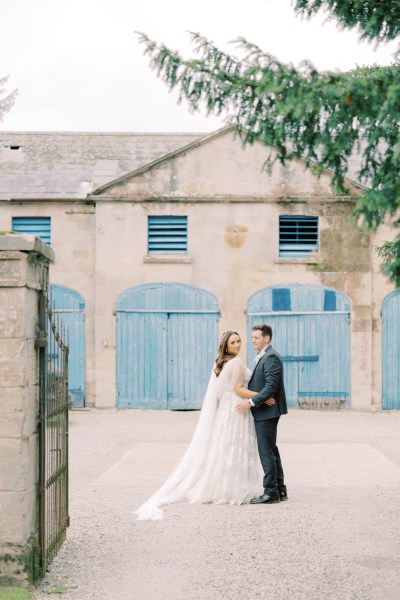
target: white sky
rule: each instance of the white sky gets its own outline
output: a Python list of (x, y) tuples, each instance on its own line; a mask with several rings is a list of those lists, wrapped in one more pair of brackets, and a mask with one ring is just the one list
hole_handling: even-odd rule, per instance
[(376, 51), (373, 45), (359, 42), (357, 32), (341, 32), (333, 22), (325, 23), (321, 16), (308, 21), (295, 17), (290, 0), (203, 0), (196, 2), (189, 0), (0, 0), (0, 77), (10, 75), (7, 91), (17, 88), (19, 93), (16, 103), (0, 125), (0, 130), (41, 131), (61, 131), (202, 132), (214, 130), (224, 125), (223, 118), (190, 114), (187, 103), (176, 104), (177, 93), (169, 93), (166, 86), (149, 67), (134, 31), (141, 31), (179, 51), (186, 57), (193, 55), (188, 31), (197, 31), (229, 52), (236, 52), (230, 42), (241, 35), (283, 61), (297, 64), (304, 59), (310, 59), (318, 69), (346, 70), (359, 65), (392, 63), (396, 44), (381, 45)]

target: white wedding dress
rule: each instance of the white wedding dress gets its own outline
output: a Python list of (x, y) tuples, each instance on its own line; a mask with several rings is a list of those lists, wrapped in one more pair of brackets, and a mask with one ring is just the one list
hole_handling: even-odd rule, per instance
[(184, 500), (194, 503), (241, 504), (249, 502), (251, 498), (259, 494), (263, 475), (258, 453), (253, 419), (250, 411), (241, 414), (234, 409), (240, 398), (234, 393), (234, 388), (239, 385), (247, 385), (250, 373), (240, 357), (235, 357), (226, 363), (218, 378), (212, 371), (195, 432), (188, 448), (181, 460), (160, 489), (135, 511), (138, 520), (152, 520), (164, 518), (161, 506)]

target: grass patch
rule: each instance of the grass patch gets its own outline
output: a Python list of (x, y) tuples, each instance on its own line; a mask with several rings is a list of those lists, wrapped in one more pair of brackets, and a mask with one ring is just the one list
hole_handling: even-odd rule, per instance
[(0, 587), (0, 600), (33, 600), (33, 596), (30, 590), (24, 588), (8, 587), (3, 587), (5, 588)]
[(48, 594), (63, 594), (67, 592), (69, 587), (63, 584), (60, 584), (51, 590), (47, 591)]

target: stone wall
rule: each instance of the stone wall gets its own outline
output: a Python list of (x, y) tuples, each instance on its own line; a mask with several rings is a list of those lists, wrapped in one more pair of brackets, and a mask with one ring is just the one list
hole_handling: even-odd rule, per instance
[(47, 289), (49, 264), (54, 258), (54, 252), (37, 237), (26, 235), (0, 234), (0, 457), (0, 585), (12, 585), (34, 580), (38, 573), (39, 550), (38, 543), (38, 419), (39, 394), (38, 379), (38, 356), (35, 344), (38, 328), (39, 294)]
[(40, 217), (51, 217), (51, 246), (55, 254), (55, 260), (51, 270), (51, 283), (68, 287), (79, 293), (85, 299), (85, 315), (86, 329), (85, 333), (86, 349), (86, 406), (94, 405), (95, 388), (94, 375), (94, 344), (95, 326), (94, 303), (94, 279), (96, 270), (94, 265), (95, 245), (94, 231), (95, 223), (95, 210), (93, 206), (82, 202), (49, 202), (39, 201), (35, 203), (8, 203), (0, 205), (0, 230), (11, 231), (13, 217), (35, 216)]
[[(172, 282), (199, 287), (217, 296), (221, 312), (220, 332), (233, 328), (241, 332), (243, 343), (242, 357), (246, 360), (247, 303), (250, 296), (263, 288), (291, 284), (318, 285), (346, 294), (351, 304), (351, 345), (349, 358), (351, 371), (351, 407), (360, 410), (379, 410), (381, 406), (382, 382), (382, 346), (381, 315), (382, 301), (394, 288), (379, 271), (380, 260), (374, 249), (380, 242), (395, 235), (387, 227), (370, 236), (358, 230), (352, 214), (360, 190), (350, 188), (350, 196), (338, 196), (332, 187), (330, 173), (323, 173), (319, 180), (299, 161), (291, 161), (285, 166), (275, 163), (271, 172), (262, 167), (273, 150), (260, 144), (244, 147), (232, 132), (227, 131), (178, 154), (154, 161), (161, 153), (141, 158), (124, 164), (126, 176), (101, 191), (91, 194), (67, 193), (68, 187), (52, 197), (43, 182), (36, 196), (18, 196), (18, 200), (4, 201), (0, 207), (0, 229), (11, 229), (13, 217), (46, 216), (51, 218), (51, 244), (58, 259), (52, 267), (52, 283), (67, 287), (81, 295), (85, 303), (85, 405), (99, 408), (116, 406), (116, 319), (113, 310), (120, 294), (132, 287), (149, 283)], [(279, 254), (279, 219), (280, 215), (309, 215), (318, 217), (319, 250), (306, 258), (282, 258)], [(147, 255), (148, 216), (179, 215), (188, 217), (188, 255)], [(93, 155), (85, 152), (74, 158), (74, 168)], [(104, 145), (104, 156), (118, 156), (117, 147)], [(36, 155), (42, 145), (38, 137), (32, 157)], [(35, 182), (37, 164), (35, 160), (32, 177)], [(146, 136), (140, 141), (142, 153)]]

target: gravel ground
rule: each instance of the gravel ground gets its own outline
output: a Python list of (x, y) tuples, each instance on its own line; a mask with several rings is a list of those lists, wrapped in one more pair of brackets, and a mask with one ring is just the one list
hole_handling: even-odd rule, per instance
[(400, 593), (400, 412), (384, 413), (293, 411), (281, 420), (278, 433), (280, 449), (287, 480), (289, 501), (274, 505), (252, 506), (228, 506), (177, 504), (167, 507), (164, 520), (156, 522), (137, 522), (132, 512), (165, 478), (190, 439), (198, 417), (198, 412), (87, 410), (73, 410), (70, 416), (70, 504), (71, 524), (66, 541), (44, 580), (33, 590), (36, 600), (48, 599), (51, 592), (62, 591), (66, 600), (373, 600), (399, 600)]

